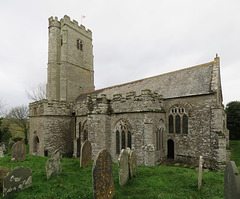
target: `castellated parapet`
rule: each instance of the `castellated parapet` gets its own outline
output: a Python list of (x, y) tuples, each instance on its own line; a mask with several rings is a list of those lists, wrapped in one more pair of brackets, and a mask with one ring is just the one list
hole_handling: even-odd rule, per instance
[(81, 24), (80, 26), (76, 20), (72, 20), (72, 22), (69, 16), (65, 15), (64, 18), (62, 18), (59, 22), (58, 17), (53, 18), (53, 17), (52, 15), (49, 19), (49, 27), (57, 27), (61, 28), (65, 25), (67, 25), (79, 32), (85, 36), (91, 39), (92, 39), (92, 34), (91, 30), (84, 28), (86, 27)]
[(144, 90), (142, 90), (140, 95), (136, 96), (136, 93), (132, 91), (133, 92), (128, 92), (124, 98), (121, 94), (114, 94), (111, 99), (107, 99), (106, 95), (105, 94), (101, 94), (101, 96), (93, 95), (89, 95), (85, 101), (79, 102), (76, 104), (74, 109), (76, 109), (76, 115), (80, 115), (97, 114), (107, 114), (107, 115), (111, 114), (126, 113), (149, 112), (164, 112), (163, 107), (163, 102), (162, 95), (155, 93), (148, 89)]
[(39, 116), (50, 116), (54, 115), (61, 116), (71, 116), (72, 114), (72, 104), (64, 101), (56, 101), (58, 100), (49, 101), (45, 99), (43, 100), (37, 101), (29, 104), (29, 115), (30, 117)]

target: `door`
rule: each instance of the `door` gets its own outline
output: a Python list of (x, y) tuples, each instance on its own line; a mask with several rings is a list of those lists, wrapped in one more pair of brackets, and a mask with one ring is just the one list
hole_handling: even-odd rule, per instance
[(169, 141), (168, 139), (168, 159), (174, 159), (174, 141), (170, 139)]

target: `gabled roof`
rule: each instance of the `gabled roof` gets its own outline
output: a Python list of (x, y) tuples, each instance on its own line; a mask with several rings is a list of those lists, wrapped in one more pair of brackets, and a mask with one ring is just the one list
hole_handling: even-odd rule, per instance
[(209, 62), (204, 64), (176, 71), (139, 80), (123, 84), (105, 88), (81, 94), (76, 100), (77, 101), (85, 99), (87, 95), (98, 94), (106, 94), (107, 98), (111, 98), (113, 94), (117, 94), (121, 93), (124, 95), (129, 92), (135, 91), (137, 95), (140, 94), (141, 90), (148, 89), (163, 95), (163, 99), (175, 98), (180, 97), (188, 96), (201, 95), (212, 93), (211, 88), (211, 83), (212, 75), (214, 64), (214, 62)]

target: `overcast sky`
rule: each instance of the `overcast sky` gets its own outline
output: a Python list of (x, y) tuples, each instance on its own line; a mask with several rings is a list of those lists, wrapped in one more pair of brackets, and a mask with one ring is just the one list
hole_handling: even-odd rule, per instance
[(67, 15), (81, 23), (81, 15), (87, 16), (82, 22), (84, 26), (92, 31), (93, 35), (95, 82), (96, 89), (144, 78), (212, 61), (218, 52), (221, 63), (221, 72), (224, 103), (240, 99), (240, 1), (238, 0), (119, 0), (10, 0), (2, 0), (0, 4), (0, 16), (1, 20), (0, 33), (0, 98), (6, 103), (6, 108), (29, 103), (25, 93), (25, 90), (44, 82), (46, 83), (47, 75), (48, 33), (48, 18), (52, 16), (60, 18)]

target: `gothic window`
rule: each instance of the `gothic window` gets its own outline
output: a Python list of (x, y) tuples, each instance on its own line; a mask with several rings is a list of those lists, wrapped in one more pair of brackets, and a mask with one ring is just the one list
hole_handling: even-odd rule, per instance
[(130, 126), (128, 122), (122, 119), (116, 123), (114, 133), (115, 131), (116, 141), (116, 154), (120, 154), (120, 152), (122, 149), (126, 149), (127, 147), (132, 148), (132, 135), (131, 131), (132, 131)]
[(188, 117), (185, 108), (176, 106), (170, 109), (169, 117), (169, 121), (168, 127), (169, 133), (181, 134), (188, 134)]
[(169, 115), (169, 133), (173, 133), (173, 115)]
[(131, 138), (131, 132), (128, 131), (128, 143), (127, 148), (128, 146), (131, 150), (131, 141), (132, 143)]
[(162, 149), (163, 147), (163, 128), (160, 128), (156, 133), (156, 149), (157, 151)]
[(121, 134), (122, 142), (122, 147), (120, 148), (125, 149), (125, 143), (126, 145), (125, 141), (126, 142), (125, 136), (125, 132), (123, 130), (122, 132), (122, 136)]
[(178, 115), (176, 115), (175, 119), (175, 123), (176, 133), (179, 134), (181, 133), (180, 120), (180, 116)]
[(183, 134), (188, 134), (188, 118), (186, 114), (184, 114), (183, 117), (183, 121), (182, 130)]
[(156, 134), (156, 150), (159, 150), (160, 149), (158, 139), (159, 141), (159, 131), (157, 131)]
[(119, 135), (119, 131), (116, 131), (116, 154), (120, 154), (120, 142)]
[(162, 143), (161, 148), (163, 148), (163, 131), (162, 129), (161, 139)]

